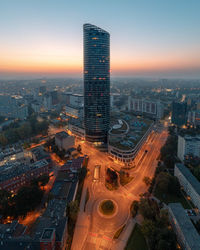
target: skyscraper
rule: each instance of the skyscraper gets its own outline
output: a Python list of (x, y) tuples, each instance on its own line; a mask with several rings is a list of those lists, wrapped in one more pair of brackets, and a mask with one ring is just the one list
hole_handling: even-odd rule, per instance
[(92, 142), (99, 144), (106, 145), (107, 141), (107, 136), (109, 128), (110, 116), (110, 36), (108, 32), (94, 25), (88, 24), (84, 24), (83, 28), (84, 34), (84, 121), (86, 137), (86, 140)]

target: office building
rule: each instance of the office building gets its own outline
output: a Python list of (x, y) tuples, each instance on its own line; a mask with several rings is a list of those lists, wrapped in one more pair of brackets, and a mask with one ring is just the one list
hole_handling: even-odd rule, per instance
[(172, 105), (172, 113), (171, 122), (176, 125), (178, 126), (182, 126), (186, 124), (187, 120), (187, 105), (184, 101), (183, 103), (173, 102)]
[(174, 173), (174, 177), (175, 175), (178, 179), (185, 192), (186, 192), (189, 197), (190, 195), (191, 200), (195, 206), (199, 209), (200, 209), (200, 183), (196, 178), (190, 171), (189, 169), (182, 164), (178, 163), (176, 165), (175, 163)]
[(177, 155), (181, 161), (184, 161), (185, 157), (189, 155), (197, 156), (200, 157), (200, 135), (193, 136), (187, 135), (183, 136), (179, 135), (178, 138), (178, 146)]
[(88, 24), (84, 24), (83, 28), (84, 32), (84, 123), (86, 135), (86, 140), (94, 143), (100, 145), (106, 145), (109, 128), (110, 116), (110, 36), (108, 32), (94, 25)]
[(180, 203), (169, 203), (168, 207), (169, 209), (169, 218), (173, 228), (177, 236), (178, 243), (179, 243), (182, 248), (182, 249), (189, 250), (199, 250), (200, 248), (200, 237), (194, 226), (188, 216), (186, 212)]
[(145, 114), (153, 118), (160, 119), (163, 117), (164, 109), (163, 104), (159, 101), (160, 100), (156, 101), (141, 99), (133, 98), (130, 96), (129, 95), (128, 102), (128, 110), (131, 111), (135, 112), (137, 114), (142, 115), (140, 114)]

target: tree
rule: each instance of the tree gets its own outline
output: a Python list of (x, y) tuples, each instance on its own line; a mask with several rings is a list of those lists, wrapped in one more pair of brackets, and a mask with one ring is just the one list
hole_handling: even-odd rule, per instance
[(11, 193), (7, 192), (9, 191), (4, 190), (0, 190), (0, 214), (2, 215), (6, 215), (8, 211), (10, 199), (11, 199)]
[(143, 233), (147, 238), (153, 237), (156, 231), (156, 227), (154, 222), (152, 220), (148, 219), (144, 219), (144, 221), (142, 223), (141, 230)]
[(132, 217), (135, 217), (137, 214), (139, 206), (139, 202), (136, 200), (134, 200), (131, 205), (131, 208), (130, 209)]
[(139, 204), (139, 211), (145, 219), (150, 219), (155, 220), (157, 212), (157, 208), (153, 202), (148, 199), (145, 198), (141, 198)]
[(87, 174), (87, 168), (84, 166), (80, 169), (79, 174), (79, 181), (83, 181)]
[(79, 207), (78, 200), (74, 200), (76, 201), (71, 201), (68, 205), (67, 209), (67, 213), (70, 219), (75, 223), (79, 210)]
[(49, 175), (43, 175), (39, 177), (38, 178), (39, 185), (44, 187), (49, 181), (50, 177), (49, 179)]
[(8, 141), (5, 135), (4, 134), (0, 134), (0, 143), (2, 146), (6, 146), (8, 143)]
[(15, 197), (16, 207), (16, 215), (19, 216), (26, 216), (26, 214), (30, 211), (34, 210), (40, 203), (42, 199), (43, 195), (43, 191), (36, 186), (30, 186), (26, 187), (21, 187), (18, 191)]
[(143, 182), (147, 185), (145, 186), (149, 186), (151, 183), (151, 178), (150, 178), (146, 176), (143, 178)]
[(193, 173), (198, 180), (200, 181), (200, 164), (197, 168), (196, 166), (193, 170)]

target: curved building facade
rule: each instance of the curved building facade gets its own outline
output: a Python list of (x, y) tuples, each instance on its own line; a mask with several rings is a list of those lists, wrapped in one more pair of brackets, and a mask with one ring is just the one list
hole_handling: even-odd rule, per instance
[(83, 28), (84, 34), (84, 118), (85, 132), (86, 140), (92, 142), (102, 145), (107, 144), (107, 140), (109, 128), (110, 118), (110, 36), (108, 32), (96, 26), (89, 24), (84, 24)]

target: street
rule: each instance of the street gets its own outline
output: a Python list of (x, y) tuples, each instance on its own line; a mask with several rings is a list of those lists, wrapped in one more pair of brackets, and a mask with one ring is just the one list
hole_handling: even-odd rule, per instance
[[(157, 160), (160, 153), (160, 149), (166, 141), (168, 135), (167, 128), (163, 126), (151, 133), (139, 151), (134, 161), (135, 167), (129, 170), (126, 170), (134, 179), (125, 186), (120, 185), (118, 189), (113, 191), (108, 190), (105, 186), (105, 170), (108, 165), (120, 171), (121, 165), (111, 161), (108, 157), (108, 154), (99, 151), (91, 146), (87, 142), (82, 142), (81, 145), (83, 154), (87, 154), (89, 157), (88, 167), (90, 174), (85, 180), (81, 202), (80, 210), (78, 216), (73, 239), (72, 246), (72, 250), (81, 249), (85, 250), (96, 249), (121, 249), (119, 247), (121, 242), (113, 239), (115, 233), (118, 230), (130, 220), (130, 206), (133, 200), (140, 198), (140, 194), (145, 193), (148, 188), (142, 179), (146, 176), (152, 178), (157, 166)], [(111, 199), (116, 205), (116, 213), (110, 218), (99, 213), (99, 203), (106, 199)], [(95, 165), (101, 165), (100, 179), (99, 182), (93, 182), (93, 174)], [(85, 206), (87, 189), (89, 192), (89, 198)], [(126, 234), (126, 242), (130, 234)], [(78, 140), (77, 143), (81, 143)]]

